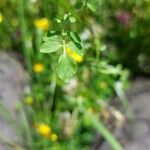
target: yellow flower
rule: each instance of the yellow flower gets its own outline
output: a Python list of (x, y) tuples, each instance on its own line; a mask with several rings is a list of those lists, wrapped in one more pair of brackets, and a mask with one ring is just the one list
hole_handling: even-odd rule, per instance
[(44, 65), (41, 63), (37, 63), (33, 65), (33, 71), (37, 73), (39, 73), (43, 72), (44, 68)]
[(57, 135), (53, 133), (54, 134), (51, 134), (50, 138), (53, 142), (57, 141), (58, 137)]
[(0, 24), (2, 22), (4, 18), (1, 12), (0, 14)]
[(49, 125), (48, 127), (48, 125), (44, 123), (39, 123), (41, 124), (36, 124), (35, 127), (38, 133), (44, 137), (49, 138), (51, 133), (51, 129)]
[(33, 98), (31, 96), (27, 96), (24, 101), (26, 103), (24, 104), (31, 105), (33, 104)]
[(106, 89), (108, 86), (106, 82), (102, 82), (101, 81), (100, 86), (102, 89)]
[(34, 21), (34, 25), (38, 28), (42, 30), (48, 30), (50, 25), (49, 26), (49, 22), (47, 18), (42, 18), (40, 19), (35, 19)]
[(81, 63), (83, 61), (83, 57), (76, 53), (72, 50), (69, 48), (66, 49), (68, 55), (73, 58), (73, 59), (79, 63)]

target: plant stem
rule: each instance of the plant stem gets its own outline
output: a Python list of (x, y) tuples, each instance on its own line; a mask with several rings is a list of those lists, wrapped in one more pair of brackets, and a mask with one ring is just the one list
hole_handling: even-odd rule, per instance
[(52, 109), (54, 101), (54, 97), (56, 89), (57, 79), (56, 72), (55, 68), (53, 68), (54, 72), (52, 78), (52, 82), (50, 88), (51, 94), (50, 105), (51, 110)]
[(64, 38), (63, 40), (63, 51), (66, 56), (66, 46)]
[(100, 52), (100, 46), (99, 39), (97, 38), (95, 38), (95, 42), (96, 50), (96, 58), (97, 64), (99, 62)]
[(20, 24), (21, 35), (23, 46), (23, 53), (26, 60), (26, 62), (27, 68), (31, 75), (32, 73), (32, 65), (31, 61), (32, 47), (32, 43), (31, 38), (28, 33), (27, 29), (27, 25), (26, 24), (24, 11), (25, 5), (25, 1), (23, 0), (18, 0), (18, 12)]
[(44, 32), (40, 29), (36, 29), (36, 37), (35, 41), (36, 51), (39, 55), (40, 54), (39, 51), (42, 41), (43, 33)]
[(122, 146), (121, 146), (117, 140), (115, 138), (105, 126), (102, 122), (103, 121), (98, 120), (95, 116), (88, 112), (86, 110), (81, 104), (80, 107), (80, 108), (83, 113), (89, 118), (92, 125), (96, 130), (97, 128), (97, 130), (101, 136), (105, 138), (106, 140), (111, 146), (113, 150), (123, 150)]

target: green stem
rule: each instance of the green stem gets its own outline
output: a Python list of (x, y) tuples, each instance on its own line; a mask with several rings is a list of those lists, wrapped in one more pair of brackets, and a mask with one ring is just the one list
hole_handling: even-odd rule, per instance
[(86, 9), (88, 0), (84, 0), (84, 3), (83, 8), (85, 9), (83, 9), (85, 13)]
[(123, 86), (121, 82), (117, 82), (114, 87), (115, 90), (117, 95), (121, 101), (125, 110), (126, 110), (126, 114), (128, 119), (133, 120), (135, 117), (129, 102), (128, 99), (123, 90), (123, 87), (121, 86)]
[(66, 44), (64, 38), (63, 41), (63, 51), (65, 55), (67, 54), (66, 51)]
[(54, 97), (56, 89), (57, 80), (56, 71), (54, 67), (53, 69), (54, 71), (52, 81), (50, 88), (51, 94), (50, 104), (50, 108), (54, 107), (53, 106), (54, 101)]
[(35, 41), (36, 39), (35, 44), (37, 53), (39, 54), (39, 50), (42, 42), (43, 32), (41, 29), (36, 29), (36, 37)]
[(112, 134), (110, 132), (101, 121), (96, 118), (95, 116), (88, 112), (82, 107), (82, 109), (83, 113), (87, 115), (91, 122), (92, 126), (96, 129), (97, 129), (97, 130), (101, 136), (103, 136), (106, 140), (111, 146), (113, 150), (123, 150), (123, 149), (122, 147)]
[(98, 38), (95, 38), (95, 42), (96, 50), (96, 58), (97, 64), (99, 62), (100, 52), (100, 44)]
[(25, 57), (26, 61), (27, 68), (30, 73), (32, 74), (32, 65), (31, 61), (32, 47), (32, 42), (31, 37), (30, 37), (28, 32), (26, 23), (25, 18), (24, 10), (25, 6), (25, 1), (23, 0), (18, 0), (18, 12), (20, 25), (21, 35), (23, 46), (23, 53)]

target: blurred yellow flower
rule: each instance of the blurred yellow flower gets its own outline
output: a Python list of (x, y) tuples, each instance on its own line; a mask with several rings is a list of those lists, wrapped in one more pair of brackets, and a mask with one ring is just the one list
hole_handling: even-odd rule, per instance
[(38, 133), (44, 137), (49, 138), (51, 134), (51, 127), (44, 123), (38, 123), (40, 124), (36, 124), (35, 127)]
[(73, 58), (73, 59), (79, 63), (81, 63), (83, 61), (83, 57), (76, 53), (72, 50), (69, 48), (66, 49), (68, 55)]
[(54, 142), (57, 141), (58, 137), (55, 133), (52, 132), (51, 127), (44, 123), (39, 123), (35, 125), (35, 128), (38, 133), (42, 136), (48, 139), (49, 139)]
[(35, 19), (34, 21), (34, 25), (38, 28), (42, 30), (48, 30), (50, 25), (48, 19), (46, 18), (43, 18), (39, 19)]
[(33, 103), (33, 98), (30, 96), (28, 96), (24, 99), (24, 103), (28, 105), (32, 105)]
[(44, 65), (41, 63), (37, 63), (33, 65), (33, 70), (35, 73), (39, 73), (43, 72), (44, 68)]
[(4, 18), (1, 12), (0, 13), (0, 24), (2, 22)]
[(50, 138), (53, 142), (57, 141), (58, 137), (57, 135), (53, 133), (54, 134), (51, 134)]
[(105, 82), (101, 82), (100, 85), (100, 86), (102, 89), (106, 89), (108, 86), (109, 85)]

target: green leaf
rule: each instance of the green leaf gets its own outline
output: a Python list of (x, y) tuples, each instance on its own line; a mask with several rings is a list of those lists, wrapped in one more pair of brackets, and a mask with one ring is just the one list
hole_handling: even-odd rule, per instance
[(53, 30), (48, 32), (47, 33), (47, 37), (58, 36), (62, 35), (61, 34), (61, 32), (57, 30), (58, 31)]
[(55, 20), (57, 23), (61, 23), (62, 22), (61, 19), (57, 18), (55, 18)]
[(58, 77), (64, 81), (64, 82), (68, 82), (75, 74), (77, 70), (77, 66), (76, 62), (65, 54), (63, 53), (59, 58), (57, 67), (57, 71)]
[(44, 43), (42, 44), (40, 48), (40, 52), (45, 53), (51, 53), (56, 51), (60, 49), (61, 48), (62, 48), (61, 38), (59, 36), (55, 35), (54, 36), (48, 37), (44, 37), (43, 39)]
[(87, 6), (91, 11), (96, 12), (97, 11), (98, 3), (99, 5), (99, 0), (89, 0), (91, 1), (88, 0), (87, 5)]
[(70, 15), (69, 20), (71, 23), (75, 23), (76, 22), (76, 18), (72, 16), (71, 17)]
[(67, 13), (69, 14), (65, 14), (63, 18), (65, 20), (71, 22), (69, 23), (73, 23), (76, 22), (76, 18), (75, 17), (70, 14), (72, 13)]
[(81, 56), (83, 56), (83, 50), (81, 44), (76, 42), (71, 41), (66, 44), (66, 48), (69, 48), (70, 49)]
[(69, 13), (67, 14), (65, 14), (63, 18), (65, 20), (67, 20), (71, 14)]
[(76, 32), (69, 32), (68, 35), (70, 38), (72, 40), (77, 43), (81, 43), (81, 39), (80, 38)]

